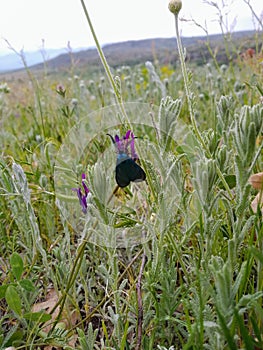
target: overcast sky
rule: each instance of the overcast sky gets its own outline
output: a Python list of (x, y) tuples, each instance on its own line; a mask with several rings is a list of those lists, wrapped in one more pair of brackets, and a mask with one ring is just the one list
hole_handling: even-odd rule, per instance
[[(72, 48), (95, 46), (82, 9), (80, 0), (0, 0), (0, 54), (7, 53), (7, 45), (4, 39), (7, 39), (16, 50), (38, 50), (41, 46), (44, 38), (46, 48), (62, 48), (67, 46), (68, 40)], [(101, 44), (158, 37), (174, 37), (174, 19), (168, 8), (168, 0), (85, 0), (98, 37)], [(258, 25), (255, 21), (246, 2), (250, 2), (258, 17), (262, 20), (263, 0), (213, 0), (221, 9), (223, 2), (230, 5), (223, 10), (223, 20), (228, 22), (229, 30), (235, 22), (234, 30), (253, 29), (259, 29)], [(206, 3), (213, 1), (195, 0), (182, 0), (183, 6), (179, 17), (188, 20), (194, 20), (201, 25), (207, 27), (210, 34), (220, 32), (218, 21), (218, 16), (216, 8)], [(205, 33), (195, 25), (185, 21), (180, 21), (180, 28), (183, 36), (189, 36), (204, 35)], [(228, 16), (224, 15), (229, 11)]]

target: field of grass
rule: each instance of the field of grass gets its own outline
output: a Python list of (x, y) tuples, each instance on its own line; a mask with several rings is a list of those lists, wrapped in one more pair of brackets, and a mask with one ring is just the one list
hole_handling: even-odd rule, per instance
[[(49, 72), (48, 64), (40, 71), (26, 70), (6, 75), (0, 86), (1, 143), (0, 176), (0, 348), (25, 349), (112, 349), (119, 350), (234, 349), (263, 349), (263, 268), (262, 175), (251, 176), (263, 172), (263, 103), (262, 48), (258, 44), (263, 35), (255, 32), (255, 46), (221, 66), (212, 54), (210, 61), (201, 66), (189, 61), (185, 70), (184, 64), (161, 65), (157, 62), (143, 62), (135, 66), (122, 66), (111, 70), (114, 81), (110, 83), (106, 74), (80, 69), (74, 60), (67, 71)], [(107, 134), (123, 136), (129, 129), (135, 134), (133, 141), (140, 165), (146, 173), (146, 181), (131, 184), (124, 188), (117, 188), (115, 179), (116, 151)], [(81, 189), (81, 206), (76, 192), (72, 188)]]

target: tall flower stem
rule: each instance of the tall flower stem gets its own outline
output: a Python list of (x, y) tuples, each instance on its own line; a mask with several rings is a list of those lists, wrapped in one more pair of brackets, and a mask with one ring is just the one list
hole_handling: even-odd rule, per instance
[(95, 42), (98, 53), (105, 71), (108, 79), (113, 90), (118, 104), (120, 108), (123, 118), (127, 121), (129, 120), (128, 119), (124, 106), (120, 90), (120, 88), (117, 84), (113, 77), (109, 66), (105, 56), (102, 49), (100, 45), (96, 34), (90, 17), (86, 6), (84, 2), (84, 0), (80, 0), (84, 12), (92, 35)]
[[(181, 40), (179, 32), (178, 20), (178, 16), (180, 9), (178, 8), (177, 10), (173, 9), (173, 12), (170, 7), (171, 12), (174, 14), (175, 20), (175, 27), (177, 42), (179, 56), (182, 73), (183, 77), (185, 90), (188, 106), (192, 127), (197, 139), (208, 154), (210, 152), (209, 151), (206, 144), (205, 143), (197, 126), (194, 114), (193, 103), (193, 98), (191, 94), (190, 87), (189, 89), (190, 84), (187, 72), (187, 70), (185, 62), (185, 58), (184, 54)], [(172, 1), (169, 3), (177, 3), (177, 7), (180, 2), (181, 1)]]
[[(174, 14), (175, 20), (175, 27), (177, 42), (178, 49), (180, 62), (184, 83), (184, 85), (187, 101), (190, 117), (190, 119), (194, 134), (198, 142), (205, 152), (207, 157), (211, 159), (212, 156), (208, 147), (202, 137), (197, 125), (194, 113), (193, 102), (193, 94), (190, 89), (190, 84), (188, 76), (182, 44), (181, 39), (179, 32), (178, 19), (178, 15), (181, 9), (182, 5), (182, 0), (170, 0), (168, 7), (170, 11)], [(222, 173), (217, 164), (216, 165), (216, 170), (219, 177), (231, 199), (233, 196), (230, 189)]]

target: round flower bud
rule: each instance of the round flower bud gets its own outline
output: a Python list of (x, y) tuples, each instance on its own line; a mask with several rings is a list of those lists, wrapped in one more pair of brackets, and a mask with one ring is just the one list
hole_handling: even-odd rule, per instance
[(181, 9), (182, 7), (182, 1), (180, 0), (170, 0), (168, 6), (169, 9), (173, 14), (177, 15)]

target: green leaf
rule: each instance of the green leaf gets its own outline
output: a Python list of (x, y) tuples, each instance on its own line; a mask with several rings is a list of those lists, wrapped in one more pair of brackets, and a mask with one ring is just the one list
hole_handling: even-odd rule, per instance
[(25, 279), (24, 279), (19, 282), (19, 283), (22, 288), (29, 292), (31, 292), (35, 291), (35, 287), (31, 280)]
[[(230, 175), (226, 175), (224, 176), (225, 180), (227, 183), (230, 189), (234, 188), (236, 185), (236, 176), (231, 174)], [(224, 184), (220, 181), (219, 185), (218, 185), (220, 189), (225, 189), (225, 188)]]
[(50, 314), (46, 314), (43, 310), (42, 312), (32, 312), (24, 314), (23, 317), (28, 320), (37, 322), (41, 323), (42, 322), (46, 322), (50, 320), (52, 318)]
[(221, 327), (223, 333), (228, 343), (229, 347), (229, 349), (234, 350), (238, 350), (237, 346), (236, 346), (234, 338), (229, 329), (225, 319), (223, 315), (216, 306), (216, 309), (218, 317)]
[(247, 350), (252, 350), (254, 349), (254, 345), (252, 339), (247, 330), (246, 326), (245, 326), (243, 318), (241, 317), (236, 309), (234, 309), (234, 314), (236, 318), (237, 322), (238, 326), (239, 324), (240, 333), (242, 334), (242, 338), (244, 342), (245, 348)]
[(14, 312), (20, 316), (21, 316), (22, 312), (22, 305), (20, 297), (15, 287), (11, 285), (9, 285), (6, 291), (5, 295), (6, 301), (9, 306)]
[(11, 257), (10, 260), (10, 261), (12, 272), (17, 280), (20, 280), (21, 277), (23, 272), (23, 261), (21, 257), (18, 253), (14, 252)]
[(249, 249), (255, 258), (262, 264), (263, 264), (263, 253), (259, 250), (254, 247), (250, 247)]
[(0, 299), (4, 298), (5, 296), (6, 291), (9, 285), (7, 284), (3, 284), (5, 285), (1, 285), (0, 288)]
[(6, 348), (11, 347), (15, 344), (21, 344), (21, 341), (25, 336), (24, 332), (22, 330), (18, 329), (20, 327), (17, 325), (11, 326), (7, 333), (5, 333), (5, 336), (3, 341), (4, 342), (0, 344), (1, 345), (1, 349), (5, 349)]

